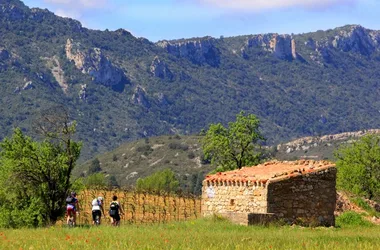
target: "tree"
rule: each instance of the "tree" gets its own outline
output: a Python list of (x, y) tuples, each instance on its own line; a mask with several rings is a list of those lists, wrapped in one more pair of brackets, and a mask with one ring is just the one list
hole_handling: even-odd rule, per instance
[(119, 187), (119, 185), (117, 181), (116, 176), (112, 175), (111, 175), (108, 180), (108, 186), (112, 188), (115, 187)]
[(202, 182), (204, 178), (204, 173), (200, 172), (197, 173), (193, 174), (192, 174), (191, 178), (191, 182), (190, 189), (192, 194), (197, 195), (201, 195), (202, 193)]
[(260, 123), (257, 117), (252, 114), (247, 115), (247, 117), (243, 111), (237, 115), (235, 122), (230, 122), (226, 129), (221, 123), (215, 124), (211, 124), (202, 142), (202, 148), (206, 158), (211, 159), (211, 163), (217, 166), (217, 171), (225, 171), (242, 168), (244, 166), (248, 166), (257, 165), (261, 159), (261, 153), (259, 150), (260, 146), (258, 144), (259, 141), (263, 141), (266, 139), (260, 134), (259, 127)]
[[(36, 226), (49, 223), (55, 223), (64, 213), (65, 199), (70, 189), (70, 181), (71, 173), (80, 154), (81, 143), (76, 142), (71, 138), (75, 132), (75, 122), (69, 122), (68, 116), (63, 116), (59, 117), (60, 113), (55, 113), (55, 116), (42, 116), (39, 125), (44, 139), (40, 142), (35, 141), (31, 138), (24, 135), (20, 129), (15, 129), (13, 136), (5, 139), (0, 145), (1, 149), (0, 156), (0, 171), (1, 175), (0, 186), (4, 192), (4, 196), (0, 195), (3, 200), (0, 210), (5, 213), (9, 211), (14, 214), (8, 221), (9, 226), (23, 226), (27, 225)], [(39, 214), (32, 213), (26, 216), (23, 221), (16, 222), (19, 218), (15, 210), (21, 214), (26, 211), (31, 204)], [(20, 206), (20, 204), (25, 204), (25, 206)], [(26, 221), (31, 219), (31, 223)]]
[(93, 188), (104, 188), (107, 186), (107, 182), (104, 174), (100, 173), (97, 173), (90, 175), (82, 180), (86, 188), (90, 189)]
[(89, 168), (88, 173), (89, 175), (100, 172), (102, 170), (100, 166), (100, 162), (98, 158), (94, 158), (96, 159), (92, 160)]
[(361, 137), (362, 138), (350, 145), (341, 146), (334, 154), (337, 159), (336, 165), (338, 170), (337, 177), (337, 186), (342, 189), (352, 192), (358, 195), (365, 196), (370, 199), (380, 199), (380, 137), (372, 134)]
[(136, 184), (136, 188), (138, 191), (155, 192), (163, 192), (163, 191), (168, 193), (177, 191), (179, 186), (179, 182), (176, 177), (174, 172), (173, 171), (169, 169), (164, 169), (166, 170), (159, 171), (145, 178), (141, 178), (137, 179)]

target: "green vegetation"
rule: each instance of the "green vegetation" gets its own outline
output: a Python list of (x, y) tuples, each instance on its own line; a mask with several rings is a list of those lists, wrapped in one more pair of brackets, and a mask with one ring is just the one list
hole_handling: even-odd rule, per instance
[(372, 216), (380, 217), (380, 212), (376, 211), (376, 209), (368, 204), (362, 197), (353, 197), (349, 200), (359, 207), (365, 211), (369, 216), (374, 217)]
[(82, 179), (83, 183), (83, 184), (87, 189), (91, 189), (104, 188), (108, 186), (107, 183), (106, 179), (103, 173), (96, 173), (91, 175), (90, 175), (87, 177)]
[(339, 227), (353, 227), (351, 226), (370, 227), (375, 225), (364, 219), (362, 215), (353, 211), (347, 211), (337, 217), (336, 222), (336, 226)]
[(225, 221), (216, 221), (203, 219), (191, 221), (174, 223), (150, 225), (130, 225), (117, 228), (105, 226), (86, 228), (76, 228), (72, 229), (55, 227), (33, 230), (6, 230), (1, 232), (0, 249), (66, 249), (70, 248), (79, 249), (206, 249), (308, 249), (380, 249), (380, 243), (378, 239), (380, 231), (380, 227), (355, 226), (336, 228), (265, 227), (253, 226), (248, 227), (231, 224)]
[(24, 135), (20, 129), (15, 129), (14, 134), (11, 138), (7, 138), (0, 144), (1, 148), (0, 157), (0, 185), (1, 189), (0, 196), (1, 203), (0, 208), (0, 227), (42, 226), (50, 223), (54, 223), (64, 214), (65, 200), (70, 188), (70, 180), (71, 174), (80, 153), (81, 144), (72, 140), (72, 136), (75, 131), (75, 122), (71, 126), (67, 122), (66, 116), (64, 121), (46, 116), (40, 121), (45, 125), (42, 127), (45, 138), (42, 142), (33, 141), (30, 137)]
[[(149, 176), (153, 173), (169, 168), (174, 172), (179, 182), (179, 188), (186, 193), (200, 193), (201, 183), (205, 175), (210, 172), (213, 168), (208, 161), (204, 159), (201, 147), (202, 136), (183, 136), (161, 136), (138, 140), (120, 145), (119, 147), (109, 152), (97, 155), (101, 172), (107, 175), (112, 175), (108, 179), (114, 178), (119, 186), (124, 187), (135, 186), (137, 179)], [(94, 165), (92, 159), (77, 167), (74, 171), (74, 176), (82, 176), (85, 178), (92, 172), (88, 170)], [(116, 155), (117, 161), (113, 161)]]
[(258, 142), (265, 140), (260, 131), (259, 130), (259, 125), (260, 123), (256, 116), (250, 114), (246, 116), (244, 112), (240, 112), (236, 117), (236, 121), (229, 123), (226, 129), (221, 123), (215, 124), (211, 124), (209, 130), (207, 131), (202, 143), (203, 152), (207, 158), (211, 158), (211, 163), (217, 167), (216, 171), (225, 171), (239, 169), (245, 166), (250, 166), (259, 164), (261, 160), (261, 153)]
[(338, 169), (337, 182), (337, 187), (348, 191), (360, 196), (364, 196), (370, 199), (380, 200), (380, 137), (376, 135), (367, 135), (352, 144), (340, 148), (336, 153), (337, 160), (336, 164)]
[(96, 158), (91, 161), (91, 164), (88, 171), (88, 175), (94, 174), (100, 172), (102, 170), (100, 166), (100, 160), (99, 162), (98, 158)]
[[(245, 48), (247, 57), (242, 56), (240, 52), (251, 36), (225, 37), (221, 39), (211, 39), (212, 53), (207, 54), (209, 62), (219, 61), (217, 65), (195, 63), (187, 57), (179, 58), (145, 39), (135, 37), (125, 30), (107, 31), (90, 30), (82, 27), (79, 22), (68, 18), (61, 18), (45, 10), (31, 10), (17, 0), (7, 0), (0, 3), (2, 13), (0, 17), (1, 49), (8, 51), (11, 56), (0, 59), (0, 139), (12, 134), (12, 127), (19, 127), (30, 135), (32, 129), (31, 120), (43, 109), (60, 103), (66, 107), (78, 124), (77, 140), (83, 141), (81, 159), (82, 163), (96, 155), (112, 150), (127, 141), (173, 133), (184, 135), (195, 134), (213, 123), (220, 123), (226, 126), (240, 110), (257, 115), (262, 124), (262, 133), (270, 145), (302, 136), (328, 134), (380, 127), (378, 116), (380, 102), (377, 94), (380, 62), (378, 50), (363, 57), (359, 50), (342, 51), (333, 47), (327, 47), (320, 51), (329, 56), (318, 56), (313, 48), (304, 44), (312, 39), (320, 44), (331, 41), (344, 30), (350, 30), (348, 26), (326, 31), (294, 35), (299, 59), (291, 61), (278, 59), (273, 54), (258, 47)], [(123, 88), (116, 91), (110, 87), (94, 83), (89, 75), (84, 74), (64, 55), (67, 38), (82, 44), (84, 52), (97, 47), (116, 66), (123, 71), (128, 79)], [(172, 71), (173, 77), (167, 78), (155, 77), (149, 70), (155, 55)], [(59, 62), (68, 87), (65, 94), (52, 73), (53, 57)], [(86, 99), (78, 99), (82, 84), (86, 84)], [(353, 37), (353, 44), (367, 44), (359, 36)], [(23, 90), (24, 85), (31, 80), (33, 88)], [(310, 59), (310, 52), (317, 57), (317, 61)], [(352, 34), (368, 34), (366, 30)], [(116, 176), (119, 183), (126, 181)], [(138, 85), (142, 92), (136, 93)], [(202, 41), (209, 38), (198, 38)], [(144, 155), (150, 154), (148, 149)]]
[(137, 179), (136, 183), (136, 187), (137, 191), (143, 192), (144, 191), (151, 193), (156, 192), (154, 193), (159, 193), (163, 192), (168, 193), (175, 192), (177, 191), (179, 187), (179, 183), (173, 171), (169, 169), (167, 169), (154, 173), (147, 177)]

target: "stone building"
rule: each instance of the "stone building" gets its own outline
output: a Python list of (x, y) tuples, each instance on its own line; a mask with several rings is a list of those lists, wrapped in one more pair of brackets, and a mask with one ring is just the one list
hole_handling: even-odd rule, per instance
[(222, 215), (239, 224), (248, 225), (258, 223), (264, 223), (274, 220), (281, 220), (290, 224), (335, 226), (335, 220), (334, 213), (336, 201), (336, 169), (334, 164), (326, 161), (298, 160), (300, 161), (271, 161), (257, 166), (247, 167), (237, 170), (209, 175), (203, 180), (202, 197), (202, 215), (206, 216), (214, 214)]

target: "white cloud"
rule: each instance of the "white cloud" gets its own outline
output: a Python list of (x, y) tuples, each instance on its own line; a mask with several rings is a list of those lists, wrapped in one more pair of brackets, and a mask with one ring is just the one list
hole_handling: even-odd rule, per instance
[(288, 8), (295, 7), (309, 9), (317, 9), (324, 8), (337, 5), (350, 5), (361, 0), (196, 0), (202, 4), (209, 5), (224, 9), (240, 10), (245, 11), (258, 11), (274, 9)]
[(87, 11), (99, 11), (104, 10), (110, 8), (111, 4), (109, 2), (112, 0), (44, 0), (45, 3), (49, 4), (52, 11), (57, 15), (63, 17), (67, 17), (79, 20), (83, 23), (85, 22), (84, 17)]
[(55, 12), (56, 15), (63, 17), (68, 17), (76, 19), (80, 19), (82, 15), (81, 14), (80, 12), (73, 10), (69, 10), (57, 9)]
[(105, 7), (108, 4), (109, 0), (43, 0), (47, 3), (53, 4), (57, 6), (61, 6), (62, 8), (75, 9), (97, 9)]

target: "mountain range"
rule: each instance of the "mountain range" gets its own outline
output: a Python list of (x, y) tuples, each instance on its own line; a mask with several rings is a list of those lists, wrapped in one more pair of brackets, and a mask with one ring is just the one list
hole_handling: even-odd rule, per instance
[(29, 8), (18, 0), (1, 0), (0, 8), (0, 139), (10, 135), (14, 127), (21, 127), (26, 134), (32, 134), (32, 121), (43, 111), (58, 104), (64, 106), (77, 123), (77, 139), (82, 140), (84, 144), (81, 161), (115, 148), (123, 142), (154, 136), (176, 134), (186, 135), (197, 134), (212, 123), (228, 124), (242, 110), (256, 115), (261, 120), (261, 129), (269, 146), (300, 137), (339, 133), (380, 127), (379, 113), (380, 109), (380, 31), (370, 30), (358, 25), (349, 25), (328, 30), (299, 34), (279, 34), (275, 33), (216, 38), (208, 37), (152, 42), (146, 39), (135, 37), (127, 30), (103, 31), (84, 28), (79, 21), (60, 17), (45, 9)]

